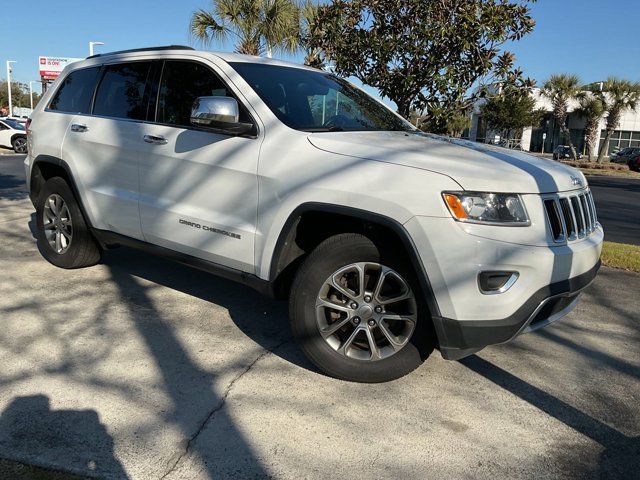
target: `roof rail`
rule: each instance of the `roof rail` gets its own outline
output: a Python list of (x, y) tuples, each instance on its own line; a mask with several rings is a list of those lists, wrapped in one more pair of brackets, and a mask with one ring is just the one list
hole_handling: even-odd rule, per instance
[(168, 45), (166, 46), (148, 47), (116, 51), (97, 54), (87, 57), (88, 58), (94, 58), (103, 56), (119, 54), (128, 53), (142, 52), (146, 51), (169, 50), (196, 50), (193, 48), (188, 46), (178, 45)]

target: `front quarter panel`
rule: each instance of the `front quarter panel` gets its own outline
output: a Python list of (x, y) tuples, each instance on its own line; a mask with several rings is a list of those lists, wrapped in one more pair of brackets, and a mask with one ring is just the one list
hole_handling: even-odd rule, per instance
[(272, 259), (278, 237), (290, 216), (298, 206), (308, 203), (318, 203), (362, 210), (387, 217), (401, 224), (416, 215), (451, 218), (439, 194), (444, 190), (460, 189), (459, 185), (446, 176), (410, 167), (326, 152), (313, 147), (308, 141), (306, 133), (293, 130), (283, 126), (269, 131), (262, 148), (259, 167), (259, 207), (256, 237), (256, 261), (259, 277), (268, 279)]

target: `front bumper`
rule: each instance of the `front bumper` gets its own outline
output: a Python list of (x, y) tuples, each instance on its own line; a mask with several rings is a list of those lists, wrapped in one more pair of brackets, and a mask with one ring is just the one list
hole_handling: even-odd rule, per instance
[[(435, 305), (431, 311), (441, 353), (445, 359), (460, 359), (490, 345), (506, 342), (521, 333), (543, 327), (565, 315), (575, 307), (580, 293), (595, 277), (600, 265), (600, 256), (604, 234), (600, 225), (585, 239), (562, 245), (530, 245), (518, 243), (521, 239), (514, 236), (528, 233), (524, 229), (519, 230), (501, 227), (491, 227), (470, 231), (451, 219), (427, 217), (415, 217), (404, 224), (415, 243), (428, 277)], [(519, 272), (518, 280), (504, 293), (489, 295), (481, 292), (478, 283), (478, 274), (484, 271)], [(534, 221), (533, 229), (540, 225)]]
[(464, 321), (438, 317), (433, 318), (439, 341), (439, 347), (442, 355), (445, 359), (456, 360), (472, 354), (488, 345), (507, 342), (522, 333), (527, 333), (542, 328), (568, 314), (577, 304), (581, 293), (594, 279), (600, 267), (600, 261), (592, 269), (576, 277), (551, 284), (540, 289), (513, 314), (506, 318), (497, 320), (478, 320)]

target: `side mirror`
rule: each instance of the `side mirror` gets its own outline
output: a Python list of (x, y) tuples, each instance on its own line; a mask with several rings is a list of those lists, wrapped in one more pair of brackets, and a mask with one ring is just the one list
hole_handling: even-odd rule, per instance
[(237, 102), (233, 97), (217, 96), (208, 96), (204, 97), (198, 97), (194, 102), (191, 112), (190, 120), (193, 125), (208, 128), (224, 131), (231, 134), (241, 135), (249, 132), (253, 129), (253, 125), (249, 123), (244, 123), (239, 121), (239, 107)]

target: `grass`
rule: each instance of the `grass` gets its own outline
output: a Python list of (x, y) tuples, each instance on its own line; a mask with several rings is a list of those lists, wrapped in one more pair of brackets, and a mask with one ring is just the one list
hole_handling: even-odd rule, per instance
[(600, 164), (595, 162), (573, 161), (562, 161), (562, 163), (566, 164), (579, 169), (586, 175), (597, 175), (614, 176), (640, 179), (640, 173), (632, 171), (626, 165), (618, 164), (611, 162), (607, 162)]
[(640, 272), (640, 246), (609, 242), (604, 242), (602, 254), (602, 263), (607, 266), (635, 272)]

